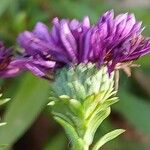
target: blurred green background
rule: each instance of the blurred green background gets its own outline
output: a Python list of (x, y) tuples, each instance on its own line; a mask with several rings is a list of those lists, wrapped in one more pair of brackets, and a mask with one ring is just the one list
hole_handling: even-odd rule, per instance
[[(5, 126), (0, 128), (0, 145), (7, 145), (7, 150), (66, 150), (70, 148), (70, 143), (67, 139), (62, 129), (52, 118), (49, 107), (47, 106), (50, 90), (48, 81), (43, 80), (35, 77), (29, 73), (24, 73), (17, 77), (12, 79), (0, 79), (1, 93), (2, 91), (5, 97), (12, 97), (11, 101), (6, 105), (0, 107), (2, 120), (6, 121), (8, 124)], [(80, 19), (84, 16), (88, 15), (90, 18), (92, 23), (95, 23), (100, 15), (105, 11), (110, 9), (114, 9), (116, 13), (125, 12), (133, 12), (138, 20), (142, 20), (145, 27), (144, 34), (150, 36), (150, 0), (131, 0), (133, 1), (125, 0), (0, 0), (0, 39), (5, 41), (6, 45), (14, 47), (14, 51), (17, 50), (16, 38), (20, 31), (31, 30), (37, 21), (42, 21), (51, 27), (51, 21), (53, 17), (57, 16), (61, 18), (75, 18)], [(104, 146), (102, 150), (150, 150), (150, 68), (150, 55), (144, 57), (137, 61), (137, 63), (141, 64), (141, 67), (132, 70), (132, 77), (129, 78), (121, 71), (119, 93), (120, 99), (119, 103), (115, 104), (111, 115), (105, 122), (97, 132), (95, 139), (112, 129), (119, 128), (123, 128), (127, 130), (125, 134)]]

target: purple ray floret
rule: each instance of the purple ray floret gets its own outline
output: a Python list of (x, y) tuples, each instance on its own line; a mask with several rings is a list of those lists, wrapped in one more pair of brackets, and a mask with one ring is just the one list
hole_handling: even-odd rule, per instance
[(54, 18), (53, 21), (53, 26), (50, 31), (47, 26), (40, 22), (36, 24), (35, 28), (32, 32), (26, 31), (20, 34), (18, 38), (18, 42), (24, 50), (24, 54), (21, 58), (16, 60), (16, 65), (19, 61), (23, 69), (28, 69), (32, 71), (35, 75), (40, 76), (47, 76), (50, 70), (56, 69), (65, 65), (69, 66), (74, 64), (85, 63), (89, 62), (94, 63), (99, 66), (103, 65), (107, 65), (111, 73), (114, 69), (117, 64), (126, 62), (134, 60), (146, 54), (150, 53), (150, 42), (148, 38), (144, 38), (141, 34), (143, 29), (141, 26), (141, 22), (137, 22), (133, 14), (128, 14), (128, 13), (117, 15), (119, 16), (114, 17), (114, 11), (108, 11), (100, 17), (96, 25), (91, 26), (88, 16), (84, 18), (83, 21), (62, 19)]
[(92, 51), (95, 52), (95, 58), (93, 58), (99, 60), (99, 64), (107, 64), (112, 72), (116, 64), (130, 61), (134, 60), (146, 54), (150, 53), (150, 41), (148, 38), (144, 38), (141, 34), (141, 33), (143, 29), (141, 26), (141, 22), (137, 22), (134, 15), (126, 13), (127, 14), (121, 14), (115, 17), (114, 16), (114, 12), (112, 11), (108, 11), (101, 17), (100, 18), (97, 24), (94, 28), (92, 33), (91, 38)]
[(80, 58), (82, 54), (81, 49), (83, 44), (81, 40), (82, 40), (81, 37), (88, 31), (90, 27), (90, 23), (88, 17), (85, 17), (82, 22), (80, 22), (76, 20), (75, 19), (70, 21), (68, 20), (62, 19), (64, 20), (59, 20), (58, 18), (54, 18), (53, 21), (53, 26), (51, 31), (49, 31), (48, 27), (42, 23), (41, 22), (37, 23), (33, 31), (32, 32), (26, 31), (20, 34), (18, 38), (18, 42), (23, 49), (25, 50), (23, 58), (16, 60), (16, 64), (19, 62), (23, 67), (28, 69), (38, 76), (45, 76), (48, 72), (50, 69), (54, 69), (54, 68), (66, 65), (69, 65), (80, 62)]

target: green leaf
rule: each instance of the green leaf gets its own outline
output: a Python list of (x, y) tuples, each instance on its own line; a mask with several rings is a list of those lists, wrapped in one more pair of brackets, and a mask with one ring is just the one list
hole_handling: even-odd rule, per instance
[(87, 127), (88, 127), (85, 133), (84, 139), (87, 143), (91, 144), (93, 140), (94, 136), (95, 133), (97, 129), (104, 120), (105, 119), (109, 116), (110, 112), (110, 108), (108, 108), (106, 109), (101, 111), (94, 115), (94, 118), (93, 115), (91, 120), (90, 121), (88, 125), (87, 123)]
[(7, 99), (0, 100), (0, 105), (2, 105), (8, 102), (9, 100), (10, 102), (10, 98), (5, 98)]
[[(6, 103), (11, 99), (9, 98), (5, 98), (7, 99), (0, 100), (0, 105), (2, 105)], [(3, 126), (7, 124), (6, 122), (2, 122), (1, 124), (0, 122), (0, 126)], [(2, 94), (0, 94), (0, 97), (2, 97)]]
[(92, 150), (98, 150), (100, 148), (106, 143), (115, 138), (124, 132), (126, 131), (122, 129), (117, 129), (115, 130), (110, 132), (106, 134), (101, 138), (100, 139), (93, 147)]
[(67, 122), (71, 125), (73, 125), (72, 120), (66, 115), (62, 113), (58, 112), (52, 111), (52, 114), (56, 117), (60, 118)]
[(85, 118), (87, 118), (91, 115), (98, 104), (99, 102), (100, 104), (100, 102), (103, 97), (105, 93), (103, 92), (99, 92), (97, 95), (93, 94), (92, 95), (87, 97), (85, 100), (83, 106), (84, 104), (85, 114)]
[(54, 117), (55, 120), (62, 125), (62, 126), (65, 130), (66, 133), (71, 141), (71, 142), (76, 143), (74, 142), (78, 141), (79, 137), (73, 126), (66, 121), (62, 119), (59, 117)]
[[(86, 114), (86, 120), (89, 116), (91, 120), (93, 115), (94, 117), (95, 115), (96, 114), (100, 112), (100, 111), (105, 109), (111, 105), (117, 102), (118, 102), (118, 97), (114, 97), (112, 98), (111, 98), (107, 100), (103, 103), (102, 104), (100, 103), (96, 105), (98, 106), (94, 106), (97, 108), (93, 109), (95, 108), (91, 109), (91, 111), (88, 111), (87, 109)], [(94, 99), (93, 102), (94, 104)]]
[(78, 116), (82, 116), (82, 106), (80, 102), (81, 101), (79, 101), (75, 99), (70, 99), (69, 103), (70, 102), (69, 104), (71, 105), (69, 105), (71, 110), (74, 114)]
[(0, 126), (3, 126), (7, 124), (6, 122), (2, 122), (4, 123), (0, 123)]
[[(15, 95), (14, 99), (12, 99), (10, 104), (9, 105), (6, 113), (4, 117), (5, 122), (8, 124), (0, 128), (0, 145), (3, 144), (10, 146), (26, 131), (38, 115), (41, 111), (45, 105), (48, 101), (49, 85), (49, 83), (44, 80), (33, 77), (33, 75), (26, 74), (23, 79), (22, 83), (19, 86), (19, 90), (18, 90), (16, 95)], [(42, 92), (41, 90), (42, 88)]]

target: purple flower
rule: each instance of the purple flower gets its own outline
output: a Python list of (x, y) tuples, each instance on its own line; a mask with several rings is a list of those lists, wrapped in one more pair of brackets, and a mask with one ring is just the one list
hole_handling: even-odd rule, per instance
[(91, 35), (91, 41), (92, 49), (91, 51), (96, 54), (95, 55), (94, 59), (98, 60), (99, 58), (99, 64), (107, 64), (109, 67), (110, 71), (113, 71), (116, 65), (116, 64), (131, 61), (136, 59), (146, 54), (150, 53), (150, 40), (145, 38), (141, 35), (142, 30), (141, 26), (141, 22), (137, 22), (133, 14), (121, 14), (115, 17), (114, 16), (114, 12), (112, 11), (108, 11), (100, 18), (96, 26), (95, 26)]
[(59, 19), (54, 17), (52, 30), (50, 32), (47, 26), (40, 22), (36, 25), (33, 31), (33, 32), (26, 31), (20, 34), (18, 38), (18, 42), (22, 48), (24, 48), (25, 51), (22, 58), (18, 59), (15, 64), (21, 64), (22, 68), (31, 70), (35, 75), (44, 77), (48, 78), (48, 72), (52, 69), (66, 65), (70, 65), (72, 64), (81, 62), (80, 60), (82, 53), (82, 48), (83, 48), (85, 52), (87, 48), (88, 49), (89, 40), (86, 36), (85, 39), (87, 45), (83, 46), (83, 42), (84, 35), (90, 28), (90, 23), (88, 17), (85, 17), (82, 22), (80, 22), (76, 20), (75, 19), (71, 21), (63, 19), (64, 20), (57, 20)]
[(0, 44), (0, 77), (11, 77), (17, 75), (20, 71), (20, 69), (18, 67), (11, 65), (12, 59), (12, 53), (11, 49), (4, 48), (6, 47), (4, 45), (1, 41)]
[(59, 20), (58, 18), (54, 18), (53, 22), (53, 26), (50, 31), (47, 26), (40, 22), (37, 24), (32, 32), (26, 31), (20, 34), (18, 38), (18, 42), (24, 50), (23, 56), (15, 61), (13, 62), (13, 66), (19, 64), (22, 69), (28, 69), (32, 71), (35, 75), (48, 78), (49, 72), (57, 68), (62, 67), (65, 65), (72, 65), (82, 63), (86, 63), (90, 62), (94, 63), (100, 67), (102, 65), (107, 65), (110, 73), (112, 72), (118, 64), (134, 60), (146, 54), (150, 53), (150, 44), (149, 39), (144, 38), (141, 34), (142, 30), (141, 26), (141, 22), (137, 22), (133, 14), (121, 14), (115, 17), (113, 11), (108, 11), (99, 19), (97, 24), (93, 26), (90, 26), (90, 22), (88, 17), (86, 17), (80, 22), (76, 20), (69, 20), (65, 19)]

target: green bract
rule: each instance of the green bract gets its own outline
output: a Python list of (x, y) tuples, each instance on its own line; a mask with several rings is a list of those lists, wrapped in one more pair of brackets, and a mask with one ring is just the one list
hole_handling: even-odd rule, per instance
[[(55, 119), (62, 125), (72, 143), (72, 150), (89, 150), (89, 146), (92, 144), (95, 133), (97, 129), (103, 121), (103, 120), (109, 116), (110, 112), (110, 106), (118, 101), (118, 98), (113, 95), (117, 92), (114, 89), (114, 74), (109, 75), (107, 71), (107, 67), (102, 67), (99, 69), (93, 64), (82, 64), (69, 68), (64, 68), (60, 70), (57, 74), (54, 82), (52, 85), (52, 91), (50, 99), (51, 99), (49, 105), (51, 105), (53, 114)], [(121, 134), (124, 130), (119, 129), (106, 134), (93, 146), (93, 150), (97, 150), (104, 144), (110, 140)]]
[(55, 81), (52, 85), (52, 88), (54, 92), (54, 95), (57, 96), (66, 95), (72, 98), (76, 99), (80, 101), (83, 101), (86, 97), (91, 95), (95, 93), (96, 94), (100, 92), (111, 92), (113, 89), (113, 83), (114, 85), (113, 76), (113, 72), (110, 77), (109, 74), (107, 72), (107, 67), (101, 67), (101, 69), (99, 69), (93, 64), (90, 63), (86, 65), (84, 64), (80, 64), (80, 65), (69, 68), (64, 68), (58, 71), (56, 75)]

